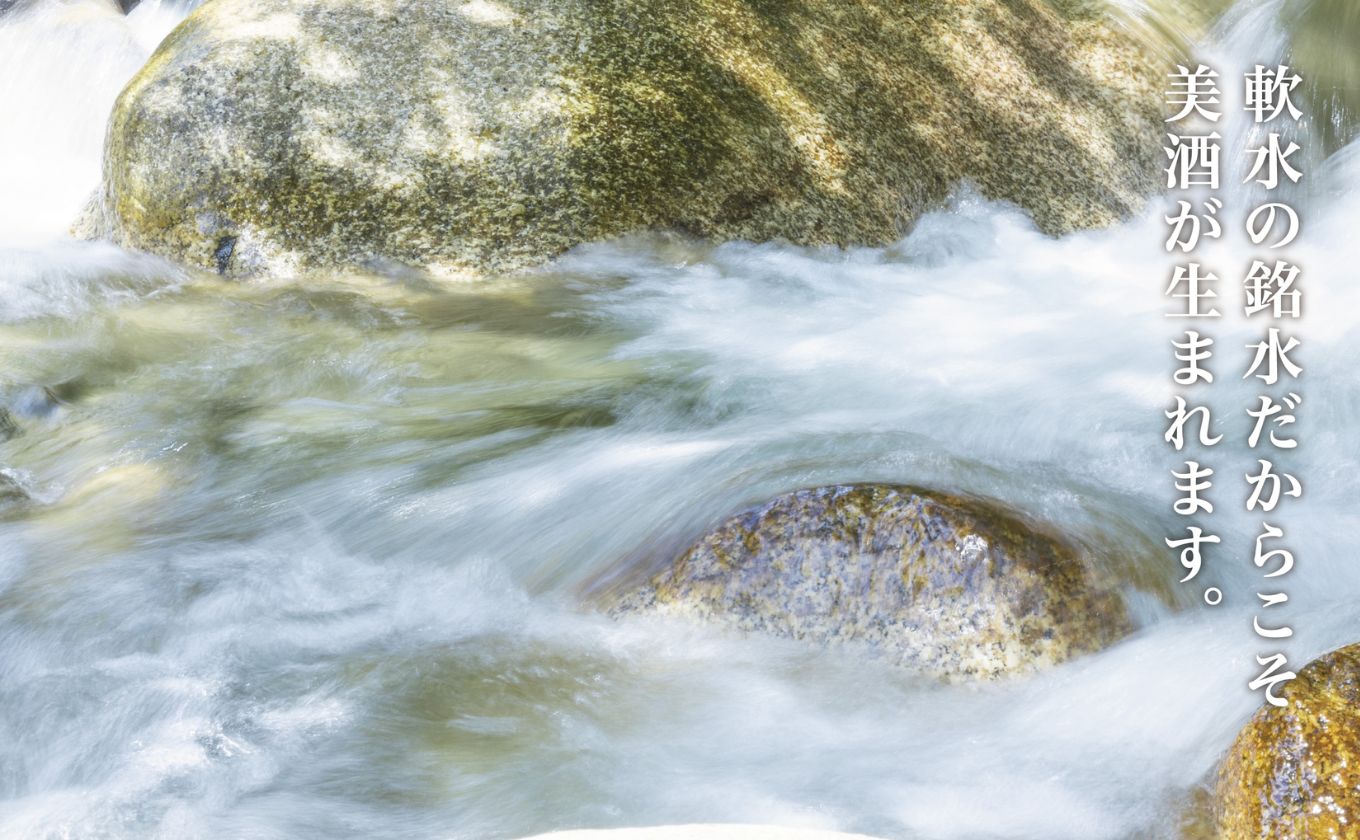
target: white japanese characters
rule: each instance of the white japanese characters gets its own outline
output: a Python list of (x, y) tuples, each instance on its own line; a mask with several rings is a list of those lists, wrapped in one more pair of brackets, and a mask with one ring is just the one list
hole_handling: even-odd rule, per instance
[[(1256, 254), (1242, 280), (1241, 312), (1249, 322), (1264, 322), (1260, 341), (1247, 344), (1249, 362), (1241, 378), (1281, 392), (1260, 394), (1246, 413), (1253, 422), (1246, 446), (1259, 456), (1245, 475), (1248, 513), (1271, 514), (1303, 496), (1303, 481), (1274, 462), (1299, 445), (1290, 432), (1303, 399), (1295, 385), (1305, 371), (1297, 357), (1302, 342), (1289, 325), (1302, 314), (1301, 268), (1282, 256)], [(1283, 117), (1298, 123), (1302, 115), (1289, 96), (1303, 80), (1288, 67), (1257, 65), (1244, 75), (1246, 111), (1266, 135), (1257, 147), (1245, 149), (1244, 184), (1254, 184), (1268, 193), (1304, 178), (1295, 157), (1301, 147), (1282, 132), (1268, 129)], [(1192, 258), (1201, 240), (1222, 238), (1222, 199), (1212, 196), (1194, 201), (1179, 198), (1176, 211), (1164, 217), (1169, 230), (1164, 250), (1186, 256), (1187, 261), (1174, 266), (1163, 295), (1173, 303), (1168, 319), (1220, 319), (1227, 304), (1218, 291), (1219, 276)], [(1295, 556), (1280, 544), (1287, 538), (1282, 528), (1264, 521), (1253, 551), (1253, 566), (1262, 572), (1252, 630), (1268, 649), (1255, 657), (1260, 670), (1247, 684), (1274, 706), (1288, 705), (1278, 689), (1294, 677), (1285, 653), (1272, 647), (1294, 633), (1276, 611), (1290, 599), (1278, 582), (1295, 568)], [(1206, 452), (1224, 439), (1201, 392), (1215, 381), (1209, 366), (1216, 340), (1205, 330), (1188, 329), (1172, 343), (1176, 365), (1173, 380), (1178, 389), (1163, 438), (1179, 453), (1191, 448)], [(1208, 496), (1216, 470), (1191, 457), (1170, 470), (1176, 495), (1172, 512), (1187, 519), (1183, 535), (1164, 539), (1185, 571), (1181, 583), (1193, 581), (1205, 567), (1208, 548), (1223, 542), (1208, 523), (1215, 506)], [(1168, 190), (1218, 191), (1222, 182), (1221, 134), (1188, 126), (1168, 133), (1166, 174)], [(1170, 123), (1218, 123), (1222, 116), (1217, 72), (1202, 64), (1193, 69), (1178, 64), (1166, 92)], [(1250, 209), (1244, 220), (1249, 244), (1272, 252), (1287, 247), (1299, 237), (1301, 222), (1295, 209), (1273, 199)], [(1203, 589), (1204, 602), (1213, 607), (1224, 602), (1223, 591), (1213, 586)]]

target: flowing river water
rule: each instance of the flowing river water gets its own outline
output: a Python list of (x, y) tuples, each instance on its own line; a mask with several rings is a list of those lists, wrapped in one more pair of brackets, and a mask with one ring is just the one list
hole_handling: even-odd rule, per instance
[[(1226, 442), (1213, 461), (1223, 477), (1214, 522), (1225, 541), (1201, 579), (1223, 587), (1226, 604), (1210, 610), (1159, 542), (1178, 527), (1170, 511), (1173, 452), (1160, 440), (1172, 391), (1162, 205), (1116, 229), (1045, 238), (1018, 212), (962, 191), (893, 247), (843, 251), (645, 236), (579, 249), (547, 270), (485, 284), (444, 285), (401, 273), (227, 283), (63, 232), (98, 179), (102, 132), (114, 95), (186, 7), (148, 0), (125, 19), (95, 2), (46, 2), (0, 20), (0, 399), (14, 426), (0, 441), (0, 837), (18, 838), (509, 838), (550, 829), (713, 821), (825, 826), (897, 838), (1172, 838), (1185, 803), (1261, 699), (1245, 687), (1257, 671), (1250, 548), (1260, 520), (1240, 512), (1251, 454)], [(794, 487), (853, 480), (902, 481), (999, 497), (1057, 524), (1097, 550), (1128, 589), (1142, 629), (1124, 643), (1034, 679), (981, 686), (940, 686), (855, 655), (653, 621), (610, 621), (582, 596), (626, 569), (650, 568), (730, 511)], [(1295, 261), (1306, 270), (1300, 449), (1290, 456), (1307, 494), (1282, 523), (1299, 562), (1289, 579), (1292, 664), (1360, 637), (1356, 330), (1360, 149), (1310, 163)], [(1203, 47), (1224, 71), (1281, 56), (1278, 3), (1244, 1)], [(1241, 380), (1258, 326), (1220, 325), (1217, 396), (1230, 437), (1244, 438), (1254, 389)], [(1203, 253), (1228, 279), (1240, 275), (1247, 250), (1232, 242)]]

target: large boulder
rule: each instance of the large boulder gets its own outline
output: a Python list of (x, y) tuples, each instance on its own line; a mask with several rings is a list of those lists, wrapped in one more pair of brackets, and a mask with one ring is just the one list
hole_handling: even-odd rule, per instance
[(1030, 672), (1106, 646), (1132, 629), (1121, 598), (1100, 583), (1084, 552), (1062, 536), (992, 501), (890, 485), (851, 485), (797, 491), (733, 516), (701, 539), (647, 584), (622, 594), (611, 608), (614, 615), (645, 613), (681, 616), (744, 630), (815, 641), (864, 643), (913, 669), (944, 678), (986, 678)]
[(1317, 838), (1354, 838), (1360, 830), (1360, 643), (1332, 652), (1306, 665), (1280, 692), (1288, 702), (1287, 707), (1264, 706), (1242, 730), (1219, 769), (1216, 802), (1219, 837), (1229, 840), (1268, 838), (1275, 840), (1313, 840)]
[(719, 239), (785, 239), (808, 244), (882, 243), (893, 239), (962, 179), (1029, 209), (1045, 232), (1108, 224), (1138, 207), (1159, 176), (1162, 62), (1150, 62), (1134, 40), (1080, 0), (865, 0), (851, 4), (770, 0), (207, 0), (169, 36), (116, 103), (108, 132), (104, 185), (82, 231), (222, 273), (276, 272), (390, 261), (451, 272), (501, 270), (537, 263), (579, 243), (646, 228), (671, 228)]

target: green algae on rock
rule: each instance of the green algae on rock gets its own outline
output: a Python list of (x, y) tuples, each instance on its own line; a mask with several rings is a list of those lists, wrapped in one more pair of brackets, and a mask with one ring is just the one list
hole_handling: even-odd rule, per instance
[(1132, 629), (1121, 598), (1098, 585), (1080, 550), (1066, 539), (994, 502), (895, 485), (845, 485), (796, 491), (736, 515), (706, 535), (648, 584), (623, 596), (612, 608), (613, 614), (654, 613), (691, 617), (743, 630), (817, 641), (866, 643), (916, 670), (945, 678), (986, 678), (1030, 672), (1109, 645)]
[(1306, 665), (1280, 692), (1290, 703), (1285, 707), (1264, 706), (1241, 731), (1220, 768), (1215, 799), (1220, 840), (1321, 840), (1325, 838), (1354, 838), (1360, 830), (1360, 643), (1329, 653)]
[(1109, 224), (1136, 209), (1157, 183), (1162, 67), (1130, 36), (1085, 4), (1052, 0), (862, 0), (851, 3), (750, 0), (207, 0), (172, 33), (123, 92), (110, 119), (102, 192), (77, 231), (230, 275), (364, 264), (374, 258), (453, 273), (505, 270), (539, 263), (575, 245), (642, 229), (673, 229), (715, 239), (788, 240), (803, 244), (870, 244), (890, 242), (961, 180), (1027, 208), (1047, 233)]

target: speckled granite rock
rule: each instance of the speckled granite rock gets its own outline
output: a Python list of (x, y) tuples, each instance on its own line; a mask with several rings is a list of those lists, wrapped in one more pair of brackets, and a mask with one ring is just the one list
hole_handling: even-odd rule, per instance
[(1241, 732), (1219, 770), (1216, 807), (1220, 840), (1313, 840), (1360, 837), (1360, 643), (1335, 651), (1309, 663), (1281, 693), (1291, 704), (1286, 708), (1263, 707)]
[(688, 616), (745, 630), (823, 642), (864, 641), (913, 668), (945, 678), (987, 678), (1029, 672), (1108, 645), (1132, 629), (1121, 599), (1099, 587), (1078, 548), (1059, 536), (992, 501), (933, 493), (905, 486), (855, 485), (800, 490), (739, 514), (709, 533), (648, 584), (623, 596), (612, 609), (614, 614), (645, 612)]
[(850, 4), (781, 0), (208, 0), (171, 35), (123, 93), (111, 117), (102, 196), (77, 231), (229, 274), (360, 264), (376, 256), (448, 272), (499, 270), (537, 263), (579, 243), (645, 228), (673, 228), (719, 239), (785, 239), (808, 244), (886, 243), (964, 178), (988, 195), (1021, 203), (1050, 232), (1108, 224), (1139, 206), (1159, 175), (1162, 66), (1085, 3), (1072, 0), (870, 0)]

